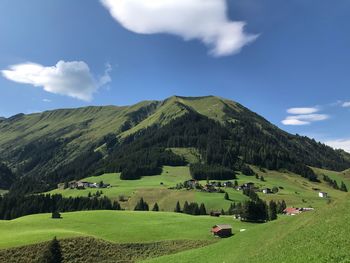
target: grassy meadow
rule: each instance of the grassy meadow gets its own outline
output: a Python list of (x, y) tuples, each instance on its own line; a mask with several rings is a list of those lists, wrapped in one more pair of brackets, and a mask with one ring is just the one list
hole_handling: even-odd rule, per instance
[(283, 263), (300, 263), (313, 262), (318, 263), (323, 262), (342, 263), (346, 263), (350, 262), (350, 240), (348, 236), (350, 232), (350, 226), (348, 223), (350, 219), (350, 214), (346, 211), (350, 210), (349, 194), (344, 201), (337, 201), (317, 210), (290, 217), (282, 216), (279, 220), (259, 225), (239, 234), (233, 237), (207, 247), (179, 253), (175, 255), (166, 256), (144, 262), (151, 263), (160, 263), (165, 262), (169, 263), (182, 262), (182, 263), (193, 262), (195, 257), (196, 262), (239, 262), (256, 263), (260, 262)]
[(216, 224), (231, 224), (234, 228), (234, 232), (238, 232), (240, 228), (250, 229), (256, 227), (257, 225), (241, 222), (229, 216), (225, 216), (217, 218), (208, 216), (192, 216), (179, 213), (159, 212), (110, 211), (85, 211), (81, 212), (62, 213), (62, 219), (51, 219), (51, 214), (40, 214), (27, 216), (9, 221), (0, 221), (0, 248), (6, 248), (27, 245), (50, 240), (55, 236), (59, 238), (65, 238), (81, 236), (88, 236), (119, 243), (129, 243), (152, 242), (170, 240), (216, 240), (209, 232), (212, 226)]
[[(185, 166), (176, 167), (164, 166), (162, 174), (153, 176), (145, 176), (138, 180), (120, 180), (120, 174), (117, 173), (85, 178), (84, 181), (95, 182), (97, 183), (102, 181), (111, 185), (111, 188), (101, 189), (104, 195), (114, 200), (119, 200), (119, 196), (124, 196), (127, 201), (120, 202), (122, 207), (127, 210), (133, 210), (136, 204), (141, 197), (152, 207), (157, 201), (161, 211), (173, 211), (178, 200), (182, 206), (185, 201), (191, 202), (204, 203), (208, 211), (222, 209), (227, 210), (232, 202), (241, 202), (247, 200), (247, 197), (240, 191), (230, 188), (221, 188), (229, 194), (230, 200), (224, 200), (224, 193), (211, 193), (192, 190), (180, 189), (182, 190), (168, 189), (186, 180), (190, 179), (189, 167)], [(318, 191), (324, 191), (328, 193), (331, 200), (343, 199), (345, 193), (334, 189), (324, 182), (316, 183), (310, 181), (298, 175), (289, 172), (271, 171), (267, 170), (264, 172), (255, 167), (252, 167), (259, 176), (259, 178), (264, 177), (264, 182), (254, 176), (246, 176), (238, 173), (237, 180), (240, 185), (248, 182), (252, 182), (260, 188), (269, 188), (278, 187), (280, 191), (276, 194), (267, 194), (259, 193), (259, 197), (267, 201), (274, 200), (285, 200), (288, 206), (303, 207), (322, 207), (329, 201), (318, 196)], [(100, 189), (93, 189), (89, 188), (84, 190), (70, 189), (58, 189), (48, 192), (52, 194), (59, 193), (66, 197), (73, 196), (88, 196), (89, 193), (93, 194)], [(343, 180), (344, 174), (325, 170), (316, 170), (319, 174), (323, 173), (327, 174), (333, 178), (338, 178), (339, 181)], [(350, 189), (350, 180), (344, 179), (344, 181)], [(206, 185), (206, 181), (199, 181), (202, 185)]]

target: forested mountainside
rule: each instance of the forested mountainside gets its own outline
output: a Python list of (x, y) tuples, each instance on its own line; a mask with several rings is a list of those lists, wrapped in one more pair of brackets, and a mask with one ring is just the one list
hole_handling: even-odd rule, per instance
[(336, 150), (308, 138), (290, 134), (283, 131), (255, 113), (235, 102), (212, 96), (191, 98), (174, 96), (162, 101), (145, 101), (132, 106), (119, 107), (113, 106), (58, 110), (26, 115), (22, 114), (0, 121), (0, 159), (5, 160), (21, 180), (16, 181), (15, 188), (26, 192), (41, 191), (54, 187), (56, 183), (73, 179), (77, 179), (106, 172), (122, 172), (122, 179), (135, 179), (145, 175), (160, 174), (162, 165), (182, 165), (187, 162), (184, 158), (175, 154), (169, 148), (196, 148), (201, 155), (201, 163), (195, 166), (205, 177), (206, 173), (219, 176), (234, 177), (234, 171), (240, 170), (248, 174), (251, 172), (247, 164), (252, 164), (270, 169), (287, 169), (315, 181), (317, 177), (308, 166), (312, 166), (340, 171), (350, 168), (350, 154), (343, 151)]
[(9, 168), (4, 164), (0, 162), (0, 189), (7, 189), (12, 185), (15, 180), (15, 176)]

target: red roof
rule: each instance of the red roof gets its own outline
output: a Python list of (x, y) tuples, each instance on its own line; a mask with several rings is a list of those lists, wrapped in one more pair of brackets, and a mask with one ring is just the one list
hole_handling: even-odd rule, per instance
[(216, 233), (220, 231), (222, 229), (218, 227), (213, 227), (215, 228), (212, 228), (211, 232)]
[(284, 213), (289, 214), (296, 214), (300, 213), (300, 212), (299, 208), (286, 208), (284, 211)]

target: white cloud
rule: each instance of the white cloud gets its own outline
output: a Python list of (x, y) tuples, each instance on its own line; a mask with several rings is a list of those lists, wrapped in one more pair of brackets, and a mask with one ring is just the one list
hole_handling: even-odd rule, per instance
[(327, 120), (329, 117), (329, 115), (323, 114), (303, 114), (299, 115), (296, 115), (288, 116), (281, 122), (285, 125), (307, 125), (312, 123), (313, 122)]
[(315, 113), (319, 111), (319, 109), (315, 107), (306, 107), (302, 108), (291, 108), (286, 111), (290, 114), (310, 114)]
[(325, 142), (325, 144), (330, 146), (334, 148), (335, 149), (342, 149), (350, 153), (350, 139), (338, 139), (334, 140), (330, 140)]
[(41, 101), (48, 103), (52, 102), (51, 101), (50, 99), (44, 99)]
[(299, 119), (294, 119), (287, 117), (286, 119), (282, 120), (282, 123), (285, 125), (292, 125), (297, 126), (310, 124), (310, 122), (298, 120)]
[(255, 40), (259, 36), (248, 34), (244, 32), (245, 22), (237, 21), (230, 21), (227, 15), (228, 9), (226, 0), (133, 0), (100, 0), (103, 5), (109, 10), (114, 19), (118, 21), (125, 28), (133, 32), (141, 34), (149, 34), (164, 33), (176, 35), (188, 40), (198, 39), (211, 48), (211, 54), (215, 56), (223, 56), (237, 53), (246, 45)]
[(82, 61), (77, 61), (67, 62), (60, 60), (55, 66), (47, 67), (42, 65), (29, 62), (10, 66), (9, 69), (1, 71), (3, 76), (8, 79), (19, 83), (30, 84), (36, 87), (41, 87), (46, 91), (51, 93), (69, 96), (78, 99), (86, 101), (91, 101), (94, 93), (98, 90), (99, 87), (111, 81), (111, 80), (108, 74), (111, 68), (107, 68), (104, 76), (102, 76), (100, 80), (95, 80), (91, 73), (88, 65)]
[(348, 102), (344, 102), (342, 103), (342, 107), (350, 107), (350, 101)]

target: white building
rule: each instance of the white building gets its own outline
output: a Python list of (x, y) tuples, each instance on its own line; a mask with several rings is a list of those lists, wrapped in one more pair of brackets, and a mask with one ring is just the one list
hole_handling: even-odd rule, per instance
[(329, 195), (325, 192), (319, 192), (319, 197), (324, 198), (325, 198)]

